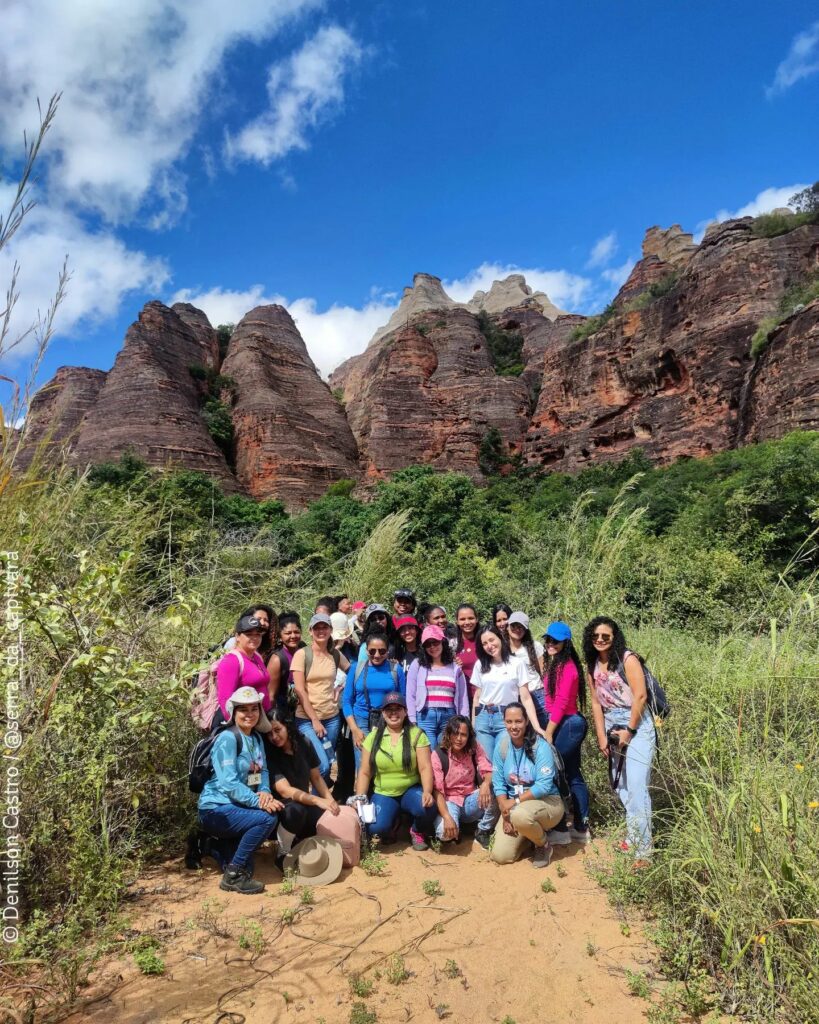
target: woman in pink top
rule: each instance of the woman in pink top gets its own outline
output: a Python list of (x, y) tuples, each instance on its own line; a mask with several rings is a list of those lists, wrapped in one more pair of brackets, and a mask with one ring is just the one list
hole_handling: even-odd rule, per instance
[(556, 845), (568, 845), (573, 841), (585, 843), (591, 838), (588, 826), (589, 793), (581, 768), (581, 748), (588, 729), (588, 722), (578, 709), (578, 700), (581, 709), (585, 711), (586, 689), (583, 668), (571, 639), (571, 628), (565, 622), (555, 621), (550, 624), (543, 636), (545, 649), (544, 680), (544, 698), (548, 721), (545, 733), (547, 740), (555, 746), (563, 759), (566, 777), (571, 792), (574, 815), (573, 825), (568, 829), (563, 821), (549, 833), (549, 841)]
[(407, 707), (409, 720), (420, 727), (426, 735), (433, 750), (437, 746), (446, 724), (454, 714), (468, 714), (469, 706), (466, 679), (460, 666), (455, 663), (453, 654), (442, 629), (435, 625), (429, 625), (423, 630), (418, 658), (410, 667), (407, 679)]
[(214, 718), (212, 729), (229, 719), (226, 708), (227, 702), (238, 688), (246, 686), (254, 687), (262, 696), (262, 705), (265, 712), (270, 711), (271, 703), (269, 688), (269, 674), (264, 661), (257, 651), (269, 628), (255, 615), (243, 615), (238, 621), (235, 629), (236, 637), (235, 646), (221, 658), (216, 670), (217, 693), (219, 708)]
[(478, 658), (477, 650), (479, 621), (477, 611), (473, 605), (468, 603), (463, 603), (458, 606), (456, 613), (457, 638), (455, 655), (456, 661), (461, 667), (469, 687), (469, 703), (472, 707), (474, 695), (474, 689), (471, 685), (472, 674)]
[(434, 793), (438, 811), (435, 827), (436, 836), (442, 841), (458, 841), (461, 823), (478, 822), (474, 840), (487, 849), (499, 814), (499, 810), (491, 788), (492, 765), (477, 740), (469, 717), (458, 715), (450, 719), (444, 729), (439, 746), (432, 754)]

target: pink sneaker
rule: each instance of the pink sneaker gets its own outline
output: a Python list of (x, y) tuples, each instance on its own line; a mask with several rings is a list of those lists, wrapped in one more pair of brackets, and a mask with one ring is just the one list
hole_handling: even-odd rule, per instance
[(418, 851), (423, 851), (428, 849), (428, 845), (424, 835), (412, 828), (410, 828), (410, 840), (412, 849)]

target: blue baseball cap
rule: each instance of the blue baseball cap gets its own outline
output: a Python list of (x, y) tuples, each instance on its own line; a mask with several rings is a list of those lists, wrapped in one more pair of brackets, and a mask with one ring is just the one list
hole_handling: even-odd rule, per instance
[(562, 642), (572, 639), (572, 634), (571, 629), (565, 622), (559, 621), (550, 623), (543, 635), (544, 638), (549, 637), (558, 642)]

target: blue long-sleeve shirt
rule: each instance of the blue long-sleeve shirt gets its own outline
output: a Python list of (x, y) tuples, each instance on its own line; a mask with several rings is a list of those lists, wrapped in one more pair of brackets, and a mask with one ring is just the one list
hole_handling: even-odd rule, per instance
[[(406, 691), (406, 679), (403, 667), (394, 663), (386, 662), (379, 667), (369, 664), (366, 670), (366, 685), (369, 698), (369, 705), (364, 694), (364, 668), (356, 679), (357, 663), (350, 664), (342, 699), (342, 707), (345, 717), (353, 715), (359, 718), (366, 718), (370, 708), (380, 708), (387, 693), (397, 690), (405, 697)], [(367, 659), (366, 652), (362, 652), (361, 657)], [(395, 679), (391, 669), (395, 670)]]
[[(242, 735), (242, 752), (237, 756), (237, 736), (228, 729), (218, 735), (212, 747), (211, 758), (214, 771), (199, 797), (198, 806), (200, 810), (210, 809), (231, 803), (242, 806), (255, 808), (259, 806), (259, 793), (271, 793), (263, 743), (257, 734)], [(261, 783), (255, 787), (248, 786), (247, 779), (253, 763), (261, 766)]]
[(556, 767), (549, 744), (538, 735), (534, 749), (534, 764), (526, 755), (523, 747), (516, 749), (508, 735), (497, 738), (495, 745), (493, 759), (492, 787), (496, 796), (515, 797), (515, 785), (519, 784), (530, 790), (534, 798), (539, 799), (552, 795), (560, 795), (556, 782)]

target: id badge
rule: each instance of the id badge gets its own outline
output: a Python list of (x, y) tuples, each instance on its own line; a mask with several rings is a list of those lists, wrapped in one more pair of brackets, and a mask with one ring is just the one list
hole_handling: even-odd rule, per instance
[(515, 796), (522, 796), (525, 792), (525, 788), (522, 784), (518, 784), (513, 787)]
[(251, 787), (260, 785), (262, 780), (261, 771), (253, 771), (248, 773), (247, 780), (247, 785)]

